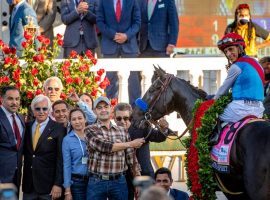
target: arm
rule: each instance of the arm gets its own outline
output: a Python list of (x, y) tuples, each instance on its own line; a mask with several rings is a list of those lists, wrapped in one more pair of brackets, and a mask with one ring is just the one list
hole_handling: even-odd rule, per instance
[(87, 14), (85, 15), (85, 19), (89, 21), (90, 23), (95, 24), (96, 24), (96, 19), (97, 7), (98, 5), (96, 1), (91, 1), (89, 4), (89, 8)]
[(255, 23), (253, 23), (253, 24), (255, 28), (256, 36), (261, 38), (265, 40), (270, 40), (270, 36), (269, 32), (260, 26)]
[(71, 10), (69, 9), (69, 5), (66, 0), (62, 0), (61, 3), (61, 18), (62, 22), (66, 25), (68, 25), (79, 19), (80, 19), (80, 17), (78, 13), (75, 8)]
[(132, 19), (132, 23), (128, 30), (124, 33), (127, 35), (127, 40), (133, 37), (135, 37), (138, 32), (139, 32), (141, 24), (141, 19), (140, 8), (138, 3), (137, 0), (135, 0), (134, 3), (133, 10), (132, 15), (133, 13)]
[(89, 108), (89, 107), (86, 103), (81, 100), (80, 99), (77, 103), (77, 104), (81, 110), (85, 113), (87, 121), (88, 122), (91, 124), (95, 123), (96, 120), (96, 116), (91, 108)]
[[(129, 167), (130, 167), (133, 177), (138, 176), (142, 175), (141, 174), (140, 172), (141, 170), (140, 166), (136, 157), (136, 156), (135, 152), (133, 148), (127, 148), (125, 151), (126, 162)], [(127, 142), (130, 141), (129, 135), (127, 133), (126, 135), (126, 140)]]
[(62, 148), (63, 163), (64, 179), (64, 185), (63, 183), (64, 188), (70, 188), (71, 184), (71, 154), (69, 146), (69, 142), (67, 137), (65, 137), (63, 141)]
[(56, 0), (50, 0), (48, 6), (46, 10), (46, 12), (45, 16), (42, 17), (41, 21), (39, 21), (40, 30), (41, 32), (45, 32), (51, 27), (55, 20), (57, 9), (56, 4)]
[(169, 39), (168, 44), (171, 45), (176, 45), (177, 40), (178, 36), (179, 28), (179, 21), (176, 7), (175, 2), (174, 0), (169, 0), (168, 5), (168, 19), (169, 21), (167, 22), (169, 26), (169, 31), (170, 31), (169, 35)]
[(89, 147), (93, 150), (98, 151), (104, 153), (111, 153), (124, 150), (128, 148), (137, 148), (141, 146), (144, 142), (144, 140), (142, 139), (137, 139), (133, 141), (127, 142), (117, 143), (113, 143), (104, 139), (98, 136), (101, 135), (102, 135), (102, 133), (98, 133), (99, 130), (95, 129), (95, 128), (93, 125), (91, 128), (91, 126), (85, 129), (85, 131), (86, 139)]
[(99, 30), (102, 34), (103, 36), (107, 37), (112, 40), (114, 39), (116, 32), (115, 30), (111, 29), (105, 21), (105, 17), (104, 14), (105, 16), (104, 5), (102, 4), (107, 3), (106, 0), (105, 1), (105, 2), (102, 0), (100, 0), (97, 11), (96, 20), (97, 25)]
[(233, 64), (230, 68), (228, 72), (228, 74), (222, 85), (218, 90), (214, 98), (214, 99), (218, 99), (221, 96), (227, 93), (234, 83), (236, 79), (241, 72), (241, 70), (237, 65)]

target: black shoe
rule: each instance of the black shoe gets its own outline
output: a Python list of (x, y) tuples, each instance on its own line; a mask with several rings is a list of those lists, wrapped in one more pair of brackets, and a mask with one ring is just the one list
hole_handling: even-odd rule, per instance
[(209, 140), (209, 144), (210, 146), (214, 146), (214, 145), (218, 144), (221, 130), (222, 130), (221, 123), (221, 121), (219, 120), (217, 120), (217, 123), (213, 130), (213, 132), (210, 136)]

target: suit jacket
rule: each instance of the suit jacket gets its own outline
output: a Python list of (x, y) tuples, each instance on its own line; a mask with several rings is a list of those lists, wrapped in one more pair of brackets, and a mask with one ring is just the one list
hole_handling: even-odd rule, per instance
[(53, 29), (53, 24), (55, 20), (57, 10), (56, 1), (57, 0), (36, 0), (33, 6), (34, 11), (35, 10), (37, 17), (38, 24), (40, 27), (40, 31), (42, 35), (44, 35), (51, 40), (51, 44), (54, 38)]
[(189, 197), (187, 193), (176, 189), (172, 189), (171, 187), (170, 192), (170, 196), (173, 197), (174, 200), (188, 200), (189, 198)]
[(174, 0), (157, 0), (152, 14), (150, 20), (148, 18), (148, 1), (144, 0), (138, 0), (140, 7), (141, 11), (142, 21), (141, 29), (139, 35), (139, 39), (140, 51), (143, 52), (146, 48), (148, 40), (152, 48), (157, 51), (165, 51), (168, 44), (176, 45), (177, 40), (178, 36), (179, 24), (178, 16)]
[[(166, 140), (166, 136), (165, 136), (159, 131), (155, 129), (153, 129), (150, 135), (147, 139), (145, 143), (138, 149), (136, 151), (136, 156), (139, 163), (141, 167), (141, 175), (150, 176), (153, 178), (154, 178), (154, 170), (151, 163), (150, 155), (150, 151), (149, 142), (162, 142)], [(129, 134), (132, 141), (133, 140), (139, 138), (145, 137), (148, 135), (149, 131), (148, 129), (140, 129), (133, 127), (135, 126), (130, 126), (129, 130), (128, 131)]]
[[(115, 54), (120, 45), (120, 47), (122, 52), (129, 54), (138, 54), (138, 46), (136, 36), (139, 30), (141, 22), (139, 6), (136, 0), (123, 0), (120, 22), (117, 21), (115, 13), (113, 0), (100, 0), (97, 13), (97, 24), (98, 28), (102, 35), (101, 46), (101, 52), (106, 55)], [(117, 32), (126, 34), (128, 39), (125, 43), (121, 44), (117, 43), (113, 40)]]
[(77, 0), (62, 0), (61, 3), (61, 18), (64, 24), (66, 25), (66, 29), (64, 35), (64, 43), (63, 47), (74, 47), (78, 45), (81, 37), (80, 34), (81, 25), (84, 33), (84, 38), (86, 47), (90, 49), (95, 49), (97, 46), (97, 36), (95, 28), (96, 20), (97, 0), (85, 0), (85, 2), (87, 2), (89, 6), (89, 11), (82, 19), (75, 9)]
[[(0, 164), (1, 168), (0, 173), (0, 182), (3, 183), (14, 183), (19, 189), (21, 178), (22, 156), (23, 150), (24, 136), (24, 132), (23, 130), (22, 136), (22, 140), (19, 149), (16, 148), (16, 144), (15, 137), (12, 127), (6, 115), (1, 107), (0, 108)], [(25, 129), (25, 125), (22, 116), (18, 115), (20, 119), (23, 126), (24, 131)]]
[(60, 124), (50, 119), (39, 139), (35, 150), (33, 150), (32, 139), (32, 126), (34, 122), (27, 123), (26, 126), (25, 142), (24, 153), (24, 162), (23, 177), (22, 188), (23, 192), (30, 193), (34, 191), (41, 194), (50, 194), (53, 185), (62, 186), (63, 182), (63, 170), (62, 147), (62, 141), (66, 131), (64, 127)]
[(17, 49), (17, 53), (20, 57), (21, 55), (21, 50), (23, 49), (21, 45), (22, 42), (25, 41), (24, 36), (24, 26), (28, 24), (28, 21), (27, 16), (29, 16), (33, 17), (34, 24), (37, 25), (37, 19), (36, 14), (32, 7), (26, 2), (23, 2), (21, 6), (18, 9), (15, 15), (11, 21), (11, 16), (10, 19), (9, 27), (10, 31), (10, 40), (9, 45), (10, 47), (14, 47)]

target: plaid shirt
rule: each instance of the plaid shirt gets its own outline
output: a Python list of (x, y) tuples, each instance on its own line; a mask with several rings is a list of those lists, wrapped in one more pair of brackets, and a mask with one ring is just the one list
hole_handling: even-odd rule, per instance
[(134, 176), (136, 175), (140, 175), (140, 167), (138, 163), (137, 159), (134, 153), (134, 148), (129, 148), (125, 150), (114, 152), (112, 152), (112, 148), (114, 143), (124, 143), (130, 141), (128, 133), (121, 127), (111, 124), (109, 129), (104, 125), (102, 125), (99, 121), (92, 125), (88, 126), (85, 130), (86, 139), (89, 156), (89, 171), (93, 173), (104, 174), (112, 174), (124, 172), (128, 169), (127, 165), (129, 165), (132, 170)]

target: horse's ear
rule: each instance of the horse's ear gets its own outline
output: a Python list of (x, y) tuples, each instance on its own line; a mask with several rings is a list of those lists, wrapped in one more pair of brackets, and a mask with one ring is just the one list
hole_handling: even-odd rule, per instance
[(166, 73), (165, 69), (164, 71), (158, 64), (158, 69), (160, 77), (164, 77), (164, 76)]
[(158, 67), (157, 67), (153, 64), (155, 71), (158, 71)]

